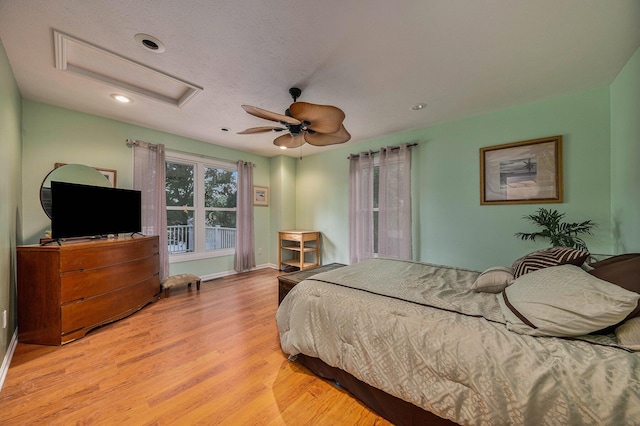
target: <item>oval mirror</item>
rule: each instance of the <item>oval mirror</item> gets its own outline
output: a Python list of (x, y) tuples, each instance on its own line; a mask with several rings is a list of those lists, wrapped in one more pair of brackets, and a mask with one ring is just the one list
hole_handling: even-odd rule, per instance
[(42, 207), (49, 218), (51, 218), (51, 181), (55, 181), (107, 187), (112, 186), (107, 177), (95, 168), (89, 166), (78, 164), (67, 164), (59, 167), (55, 168), (46, 176), (41, 185), (40, 194), (40, 199)]

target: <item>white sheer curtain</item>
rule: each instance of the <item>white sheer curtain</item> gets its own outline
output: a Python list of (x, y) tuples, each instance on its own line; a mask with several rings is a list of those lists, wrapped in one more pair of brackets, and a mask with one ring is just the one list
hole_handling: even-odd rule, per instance
[(383, 257), (412, 260), (411, 183), (411, 149), (407, 144), (403, 144), (398, 147), (389, 147), (380, 149), (379, 168), (379, 211), (378, 234), (378, 255)]
[(133, 176), (133, 188), (142, 192), (142, 234), (147, 235), (159, 235), (159, 241), (160, 279), (167, 277), (169, 273), (166, 208), (165, 177), (165, 149), (163, 144), (151, 144), (141, 141), (130, 142), (133, 146), (134, 157)]
[(350, 162), (349, 171), (350, 188), (349, 195), (349, 239), (350, 263), (353, 264), (373, 257), (374, 251), (373, 200), (374, 188), (374, 160), (372, 152), (363, 152), (357, 155), (351, 155), (349, 158)]
[(253, 170), (254, 164), (250, 162), (238, 161), (238, 178), (236, 232), (236, 247), (235, 264), (234, 269), (238, 272), (246, 271), (255, 267), (254, 236), (253, 197)]

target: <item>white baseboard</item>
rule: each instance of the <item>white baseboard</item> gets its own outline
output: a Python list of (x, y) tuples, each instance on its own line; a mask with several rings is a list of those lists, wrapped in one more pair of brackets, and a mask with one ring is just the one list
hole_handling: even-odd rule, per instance
[[(204, 275), (200, 277), (202, 281), (207, 281), (228, 276), (238, 274), (238, 272), (234, 270), (226, 271), (212, 274)], [(277, 269), (276, 264), (263, 264), (259, 265), (252, 269), (253, 270), (265, 269), (266, 268)]]
[(264, 264), (256, 266), (256, 268), (254, 268), (254, 270), (270, 268), (273, 269), (278, 269), (276, 264), (268, 263), (266, 264)]
[(231, 271), (226, 271), (218, 273), (204, 275), (200, 277), (202, 282), (211, 280), (228, 276), (237, 274), (237, 272), (233, 270)]
[(6, 354), (0, 367), (0, 390), (2, 389), (12, 358), (14, 352), (17, 345), (18, 339), (18, 330), (16, 329), (13, 335), (8, 348)]

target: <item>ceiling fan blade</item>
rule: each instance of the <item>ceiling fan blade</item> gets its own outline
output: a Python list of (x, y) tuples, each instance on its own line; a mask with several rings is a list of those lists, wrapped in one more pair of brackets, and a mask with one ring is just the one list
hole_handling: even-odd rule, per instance
[(350, 140), (351, 136), (344, 126), (341, 124), (339, 131), (329, 134), (316, 133), (314, 134), (306, 132), (304, 135), (305, 141), (310, 144), (316, 146), (324, 146), (344, 143)]
[(333, 133), (338, 132), (345, 118), (345, 113), (340, 109), (334, 106), (326, 105), (320, 105), (303, 102), (294, 102), (289, 109), (291, 115), (301, 121), (305, 121), (311, 123), (307, 128), (319, 133)]
[(273, 141), (274, 145), (281, 147), (292, 148), (296, 148), (301, 146), (305, 143), (305, 139), (302, 133), (295, 137), (290, 134), (286, 134), (281, 136), (280, 136)]
[(242, 108), (248, 113), (257, 117), (273, 121), (296, 125), (302, 124), (298, 119), (281, 114), (276, 113), (256, 107), (248, 105), (242, 105)]
[(264, 126), (260, 127), (256, 127), (250, 128), (236, 133), (239, 134), (254, 134), (258, 133), (275, 132), (279, 132), (285, 130), (285, 128), (279, 127)]

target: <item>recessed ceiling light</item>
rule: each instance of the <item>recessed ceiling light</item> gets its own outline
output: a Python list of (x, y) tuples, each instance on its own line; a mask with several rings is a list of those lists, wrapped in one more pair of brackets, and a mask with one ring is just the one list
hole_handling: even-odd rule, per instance
[(130, 103), (134, 101), (130, 98), (126, 96), (118, 94), (112, 94), (111, 97), (117, 101), (123, 103)]
[(426, 107), (428, 105), (425, 103), (419, 103), (412, 106), (412, 110), (417, 111), (422, 109)]
[(220, 129), (222, 130), (220, 131), (227, 132), (229, 131), (229, 128), (224, 127)]
[(135, 40), (142, 45), (143, 48), (154, 53), (162, 53), (165, 51), (165, 47), (163, 43), (157, 38), (147, 34), (139, 33), (134, 36)]

